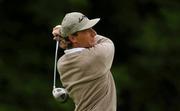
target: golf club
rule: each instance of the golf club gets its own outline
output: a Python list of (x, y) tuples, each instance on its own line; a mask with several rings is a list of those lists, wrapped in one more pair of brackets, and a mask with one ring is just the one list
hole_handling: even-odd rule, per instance
[(54, 71), (54, 76), (53, 89), (52, 93), (55, 99), (61, 102), (65, 102), (66, 101), (68, 96), (67, 91), (63, 88), (56, 88), (56, 77), (57, 63), (57, 56), (59, 44), (59, 41), (57, 41), (56, 44), (55, 56)]

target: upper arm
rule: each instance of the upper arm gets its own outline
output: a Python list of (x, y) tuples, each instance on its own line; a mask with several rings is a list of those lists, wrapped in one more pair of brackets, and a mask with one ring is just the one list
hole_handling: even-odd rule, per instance
[(110, 68), (112, 64), (114, 56), (115, 49), (114, 46), (113, 42), (109, 39), (98, 35), (96, 39), (97, 39), (97, 44), (93, 47), (89, 49), (89, 50), (94, 58), (95, 59), (102, 62), (106, 67)]

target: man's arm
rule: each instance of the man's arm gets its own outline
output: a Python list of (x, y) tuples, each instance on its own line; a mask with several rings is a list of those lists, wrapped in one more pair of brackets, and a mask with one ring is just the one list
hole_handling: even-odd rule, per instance
[(113, 42), (108, 38), (105, 37), (100, 35), (96, 35), (96, 45), (92, 48), (89, 49), (94, 53), (96, 58), (94, 59), (98, 59), (102, 61), (106, 66), (106, 67), (110, 68), (112, 64), (114, 56), (115, 49), (114, 46)]

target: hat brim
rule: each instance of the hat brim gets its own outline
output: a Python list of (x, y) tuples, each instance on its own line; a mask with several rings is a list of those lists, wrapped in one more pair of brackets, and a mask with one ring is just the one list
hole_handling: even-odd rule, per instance
[(85, 30), (91, 28), (99, 22), (100, 18), (95, 18), (97, 19), (93, 19), (89, 20), (89, 21), (85, 26), (78, 30), (80, 31)]

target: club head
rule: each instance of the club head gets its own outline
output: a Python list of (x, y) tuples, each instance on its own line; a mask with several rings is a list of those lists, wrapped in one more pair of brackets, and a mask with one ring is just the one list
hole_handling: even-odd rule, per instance
[(54, 97), (57, 101), (64, 102), (68, 99), (68, 95), (67, 91), (63, 88), (54, 88), (52, 92), (52, 93)]

